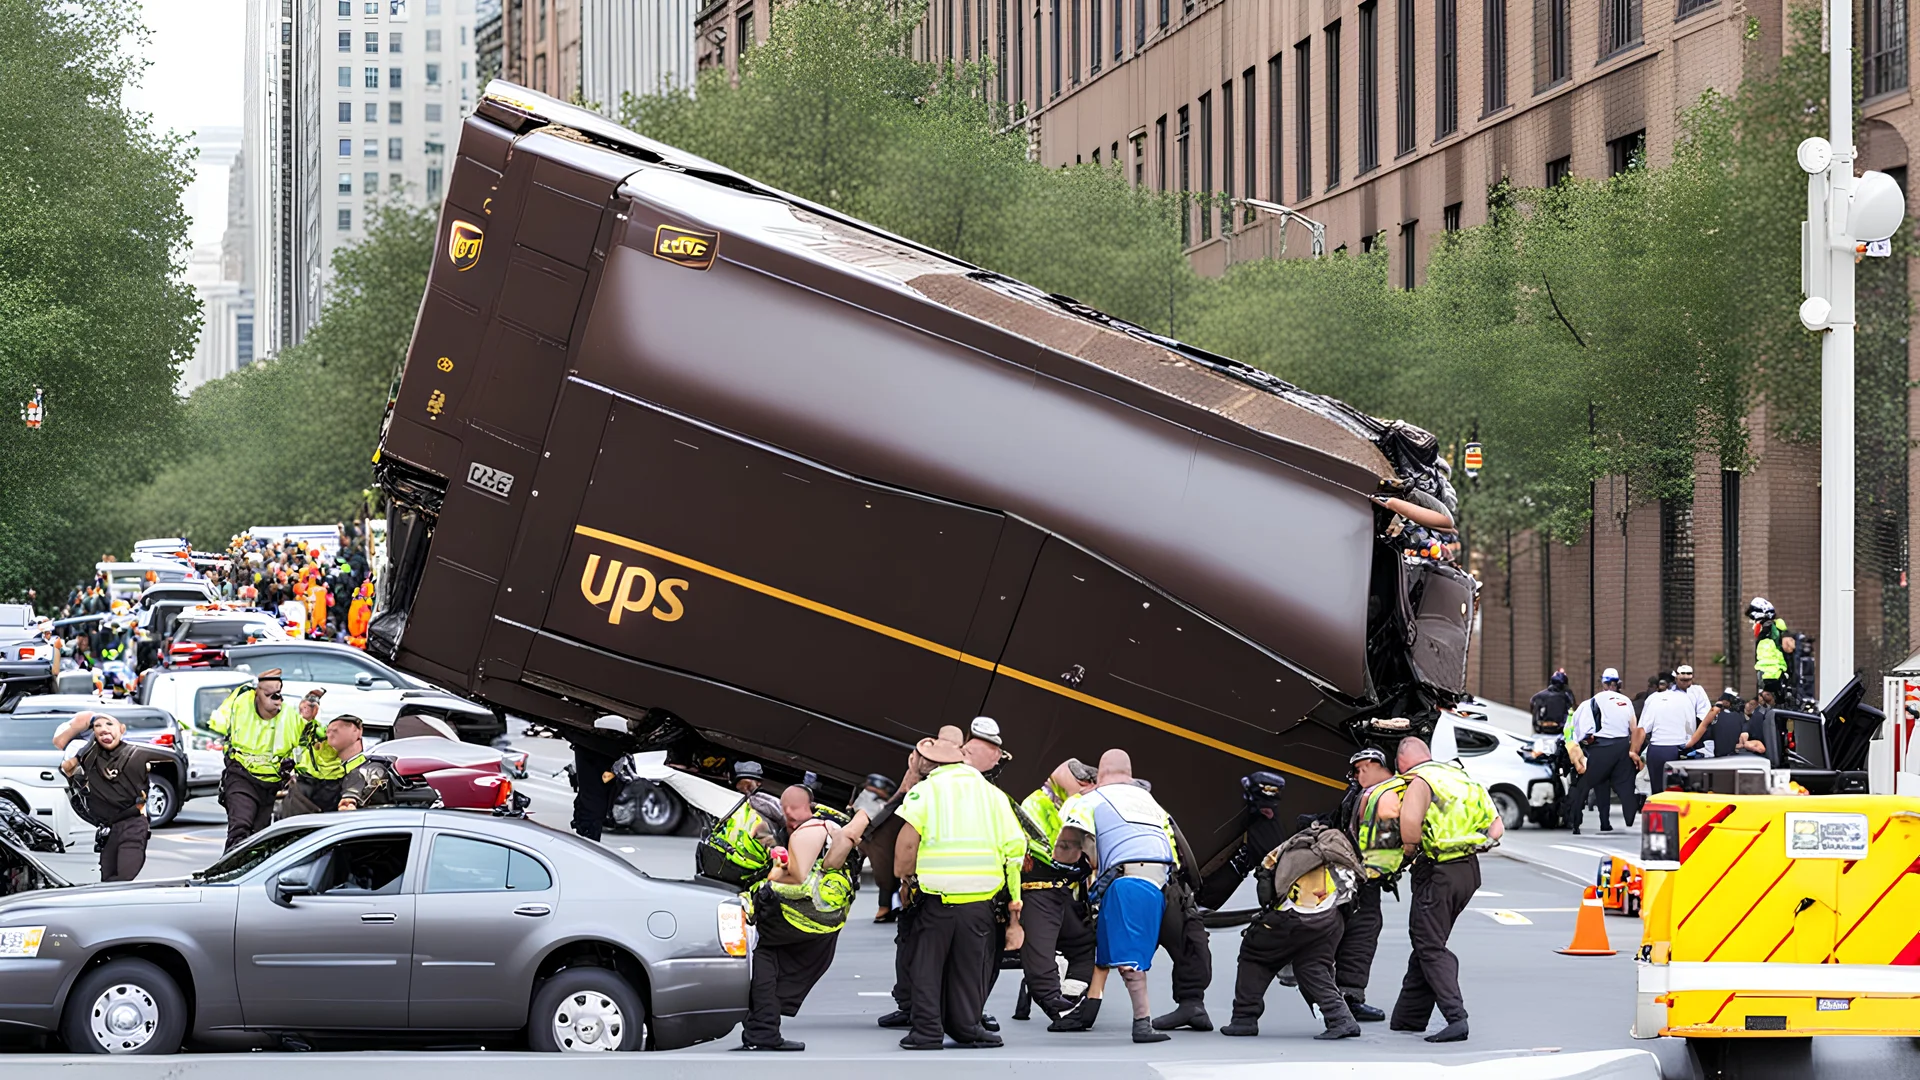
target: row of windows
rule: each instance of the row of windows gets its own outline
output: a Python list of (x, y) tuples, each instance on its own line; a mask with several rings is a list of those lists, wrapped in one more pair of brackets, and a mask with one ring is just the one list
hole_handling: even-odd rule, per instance
[[(378, 16), (384, 11), (391, 17), (403, 19), (407, 16), (410, 5), (408, 0), (361, 0), (362, 15), (371, 16)], [(337, 0), (337, 15), (341, 18), (349, 18), (353, 16), (354, 0)], [(423, 0), (424, 14), (431, 16), (441, 14), (443, 0)]]
[[(403, 124), (403, 103), (399, 101), (388, 101), (385, 121), (390, 124)], [(441, 123), (443, 116), (443, 106), (438, 103), (427, 103), (424, 107), (424, 120), (429, 123)], [(341, 123), (353, 123), (353, 102), (342, 100), (337, 103), (337, 120)], [(363, 122), (376, 123), (380, 122), (378, 101), (363, 102)]]
[[(444, 181), (444, 168), (435, 165), (426, 170), (427, 199), (437, 200), (441, 197)], [(351, 206), (339, 206), (336, 213), (336, 222), (338, 231), (350, 231), (353, 226), (353, 212)], [(376, 172), (363, 173), (361, 194), (371, 196), (379, 191), (380, 174)], [(405, 190), (405, 180), (403, 174), (390, 172), (387, 176), (387, 191), (396, 193)], [(351, 173), (341, 172), (338, 179), (338, 193), (344, 195), (353, 195), (353, 178)]]
[[(425, 51), (431, 53), (442, 52), (442, 30), (429, 28), (425, 33)], [(363, 53), (376, 54), (381, 52), (380, 34), (376, 31), (363, 32)], [(392, 31), (388, 34), (386, 52), (394, 54), (402, 53), (404, 34), (399, 31)], [(352, 31), (342, 30), (337, 32), (337, 51), (341, 53), (353, 53)], [(462, 27), (462, 44), (465, 44), (466, 28)]]
[[(404, 138), (394, 137), (386, 139), (387, 159), (394, 161), (404, 160)], [(361, 141), (362, 149), (361, 157), (373, 159), (380, 157), (380, 140), (376, 138), (366, 138)], [(339, 138), (338, 143), (338, 157), (350, 159), (353, 155), (353, 138)]]
[[(381, 68), (373, 65), (362, 68), (362, 87), (368, 89), (377, 89), (381, 87)], [(441, 84), (442, 65), (438, 63), (426, 63), (424, 69), (426, 86), (437, 86)], [(403, 85), (403, 67), (386, 68), (386, 88), (399, 90)], [(353, 87), (353, 68), (344, 65), (337, 67), (337, 86), (344, 88)], [(464, 80), (470, 77), (470, 63), (462, 61), (460, 77)]]

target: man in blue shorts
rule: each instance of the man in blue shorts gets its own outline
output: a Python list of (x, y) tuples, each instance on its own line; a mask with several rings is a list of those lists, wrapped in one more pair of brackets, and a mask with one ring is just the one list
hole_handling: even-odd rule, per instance
[(1157, 944), (1166, 899), (1164, 893), (1175, 859), (1169, 816), (1145, 789), (1134, 782), (1129, 754), (1114, 748), (1101, 755), (1095, 789), (1068, 800), (1061, 808), (1062, 826), (1054, 857), (1064, 865), (1078, 861), (1084, 853), (1091, 859), (1096, 877), (1091, 893), (1099, 907), (1096, 922), (1096, 966), (1086, 999), (1048, 1029), (1064, 1031), (1085, 1030), (1093, 1026), (1109, 971), (1119, 969), (1133, 1008), (1132, 1038), (1137, 1043), (1165, 1041), (1171, 1036), (1152, 1028), (1146, 978)]

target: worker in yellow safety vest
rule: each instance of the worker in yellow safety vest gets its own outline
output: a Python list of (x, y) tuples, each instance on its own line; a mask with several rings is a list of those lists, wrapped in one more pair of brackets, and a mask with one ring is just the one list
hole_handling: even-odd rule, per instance
[(318, 714), (318, 695), (308, 694), (295, 709), (284, 706), (282, 669), (276, 668), (260, 673), (254, 686), (235, 689), (210, 717), (207, 728), (226, 742), (226, 758), (219, 797), (229, 816), (225, 850), (231, 850), (270, 824), (275, 798), (290, 774), (292, 757), (312, 737)]
[(1075, 1004), (1075, 998), (1064, 993), (1055, 953), (1067, 956), (1067, 977), (1085, 985), (1091, 979), (1095, 956), (1095, 934), (1084, 913), (1085, 864), (1065, 867), (1053, 861), (1053, 849), (1062, 828), (1061, 807), (1068, 799), (1093, 789), (1098, 771), (1074, 757), (1059, 764), (1042, 785), (1026, 797), (1019, 809), (1042, 835), (1030, 838), (1021, 876), (1024, 940), (1020, 953), (1024, 979), (1013, 1017), (1027, 1020), (1029, 1001), (1037, 1003), (1050, 1019), (1056, 1021)]
[(1437, 1003), (1447, 1024), (1426, 1039), (1434, 1043), (1464, 1041), (1469, 1035), (1467, 1016), (1458, 981), (1458, 958), (1446, 947), (1451, 929), (1482, 882), (1477, 853), (1499, 839), (1504, 827), (1488, 792), (1456, 762), (1435, 762), (1425, 741), (1410, 736), (1399, 743), (1397, 758), (1400, 773), (1407, 782), (1402, 798), (1400, 825), (1404, 858), (1412, 859), (1409, 928), (1412, 951), (1400, 995), (1390, 1016), (1392, 1030), (1423, 1032)]
[(1351, 820), (1342, 823), (1356, 842), (1364, 873), (1351, 902), (1341, 907), (1345, 927), (1335, 957), (1335, 981), (1356, 1021), (1375, 1022), (1387, 1019), (1384, 1010), (1366, 1003), (1365, 994), (1383, 923), (1382, 891), (1395, 885), (1404, 863), (1399, 824), (1402, 796), (1409, 781), (1395, 775), (1382, 750), (1366, 746), (1350, 757), (1349, 772), (1358, 789)]
[(980, 1022), (988, 988), (992, 944), (998, 939), (993, 901), (1004, 889), (1009, 897), (1010, 920), (1005, 939), (1007, 949), (1019, 949), (1024, 943), (1020, 920), (1022, 908), (1021, 867), (1028, 841), (1009, 800), (974, 767), (963, 762), (957, 743), (924, 738), (915, 750), (926, 760), (939, 765), (905, 795), (897, 812), (903, 823), (895, 848), (895, 871), (915, 875), (915, 887), (924, 896), (912, 941), (910, 1006), (912, 1029), (899, 1043), (904, 1049), (943, 1049), (942, 1032), (971, 1047), (999, 1047), (1002, 1040)]

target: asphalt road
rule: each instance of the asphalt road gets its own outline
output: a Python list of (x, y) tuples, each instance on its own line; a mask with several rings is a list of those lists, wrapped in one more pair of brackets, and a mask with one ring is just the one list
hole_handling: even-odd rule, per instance
[[(1608, 918), (1615, 957), (1567, 957), (1553, 951), (1571, 939), (1581, 889), (1605, 852), (1638, 850), (1636, 832), (1577, 836), (1528, 828), (1511, 835), (1499, 852), (1482, 858), (1483, 886), (1453, 936), (1474, 1035), (1467, 1043), (1442, 1048), (1371, 1023), (1362, 1037), (1328, 1045), (1308, 1038), (1323, 1027), (1294, 990), (1272, 986), (1258, 1038), (1232, 1039), (1213, 1033), (1178, 1032), (1169, 1042), (1137, 1047), (1129, 1039), (1124, 991), (1117, 987), (1094, 1032), (1049, 1035), (1042, 1019), (1024, 1023), (1011, 1020), (1018, 976), (1004, 973), (987, 1008), (1001, 1019), (1004, 1050), (916, 1056), (915, 1069), (974, 1072), (986, 1065), (997, 1077), (1093, 1061), (1108, 1070), (1167, 1080), (1230, 1080), (1235, 1064), (1298, 1062), (1386, 1063), (1403, 1080), (1423, 1062), (1464, 1067), (1461, 1077), (1587, 1075), (1651, 1076), (1649, 1068), (1584, 1074), (1585, 1052), (1650, 1050), (1669, 1079), (1692, 1076), (1679, 1041), (1630, 1039), (1637, 921)], [(892, 927), (873, 925), (874, 895), (870, 883), (862, 890), (833, 964), (798, 1017), (786, 1021), (786, 1036), (807, 1042), (809, 1053), (778, 1058), (782, 1069), (814, 1071), (830, 1062), (902, 1061), (896, 1033), (877, 1029), (875, 1019), (892, 1008)], [(209, 799), (185, 806), (179, 823), (155, 834), (144, 879), (177, 876), (204, 865), (217, 855), (223, 834), (221, 810)], [(1913, 1076), (1920, 1071), (1920, 1054), (1910, 1040), (1823, 1041), (1816, 1045), (1816, 1076), (1864, 1080)], [(571, 757), (564, 742), (520, 736), (515, 743), (531, 753), (530, 777), (515, 783), (533, 799), (533, 816), (562, 828), (570, 819), (571, 791), (558, 771)], [(611, 836), (606, 846), (657, 876), (690, 877), (693, 841), (684, 837)], [(1385, 926), (1369, 1000), (1390, 1009), (1407, 962), (1406, 905), (1387, 898)], [(1217, 1025), (1229, 1018), (1238, 929), (1213, 931), (1214, 976), (1206, 1003)], [(731, 1038), (671, 1054), (685, 1074), (735, 1069)], [(276, 1069), (334, 1068), (337, 1055), (306, 1055), (276, 1060)], [(1156, 1011), (1171, 1003), (1163, 953), (1149, 980)], [(56, 857), (78, 879), (91, 878), (91, 854)], [(374, 1054), (358, 1060), (369, 1067), (420, 1060), (423, 1054)], [(1250, 884), (1232, 906), (1252, 904)]]

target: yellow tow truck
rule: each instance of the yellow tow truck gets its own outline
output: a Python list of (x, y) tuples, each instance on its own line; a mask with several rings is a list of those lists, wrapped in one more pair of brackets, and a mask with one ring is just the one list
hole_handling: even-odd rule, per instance
[(1637, 958), (1638, 990), (1633, 1036), (1685, 1038), (1699, 1078), (1734, 1078), (1762, 1073), (1809, 1076), (1812, 1035), (1920, 1036), (1920, 798), (1869, 794), (1819, 796), (1665, 791), (1652, 796), (1643, 809), (1643, 935)]

